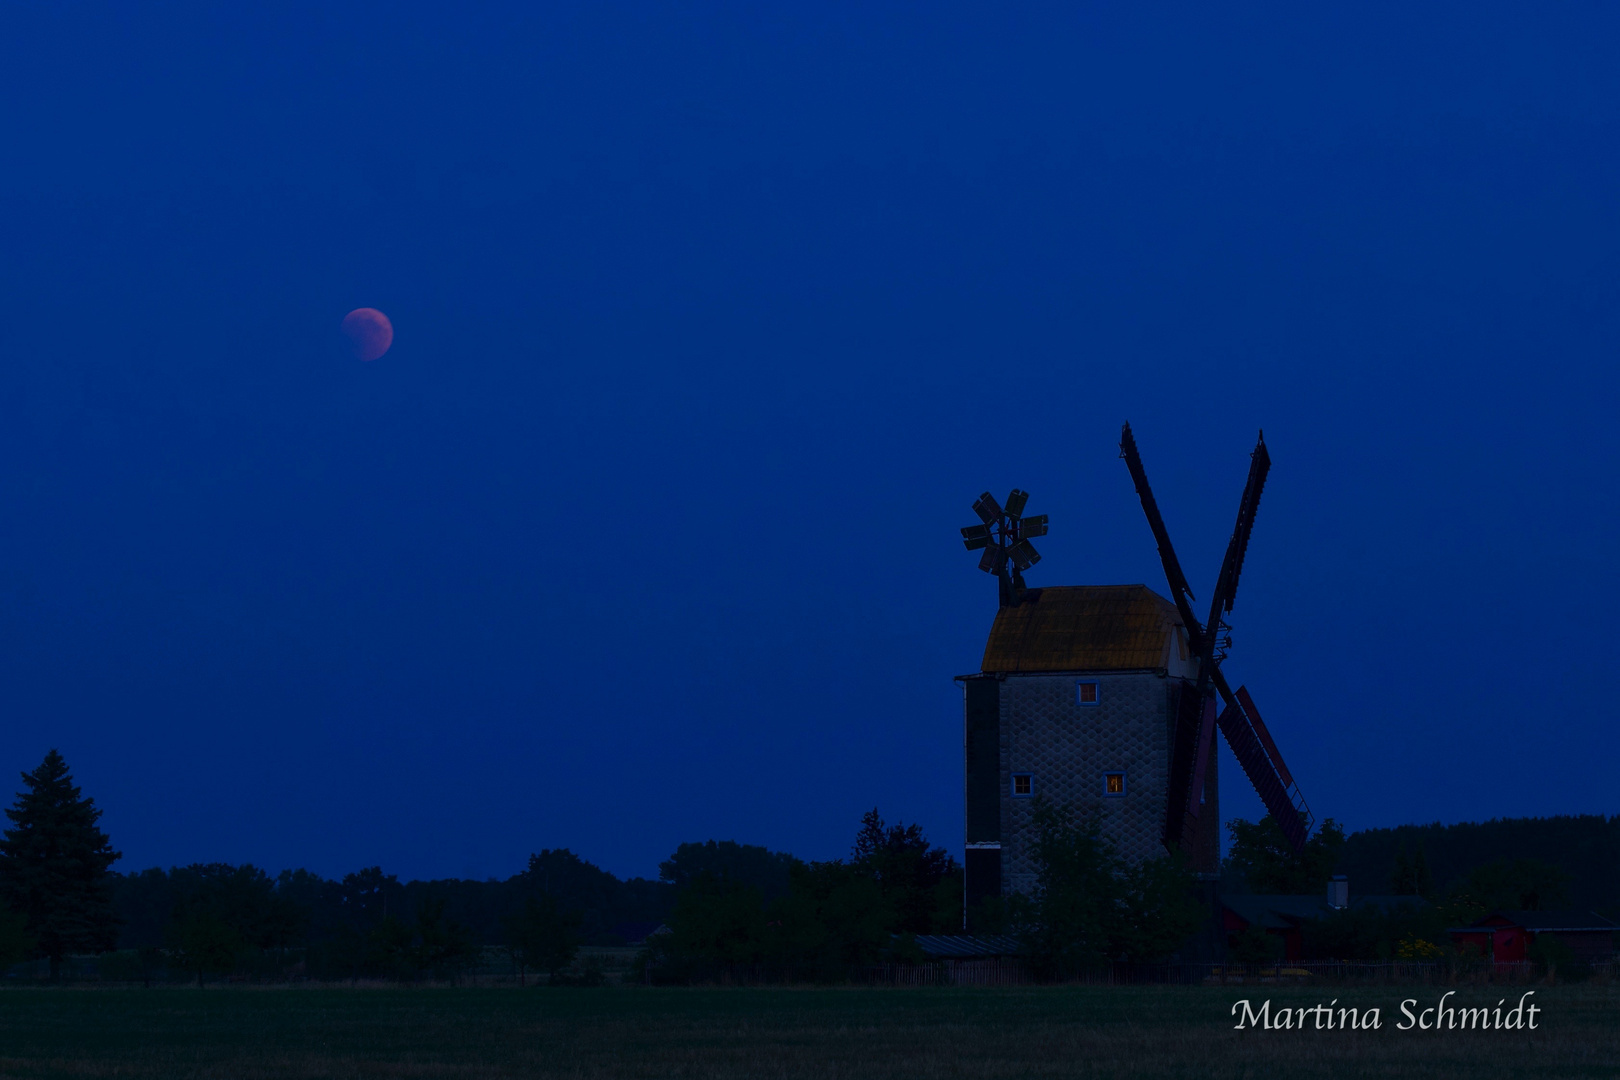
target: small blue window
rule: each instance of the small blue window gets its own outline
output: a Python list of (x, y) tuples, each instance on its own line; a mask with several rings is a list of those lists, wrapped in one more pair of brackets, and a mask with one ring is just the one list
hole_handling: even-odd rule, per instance
[(1124, 797), (1127, 792), (1127, 774), (1123, 771), (1112, 771), (1103, 773), (1103, 797)]
[(1077, 682), (1077, 704), (1082, 707), (1092, 707), (1099, 704), (1099, 687), (1097, 681), (1087, 681), (1083, 680)]
[(1033, 776), (1029, 773), (1013, 773), (1011, 777), (1011, 793), (1013, 797), (1018, 798), (1032, 797), (1033, 793)]

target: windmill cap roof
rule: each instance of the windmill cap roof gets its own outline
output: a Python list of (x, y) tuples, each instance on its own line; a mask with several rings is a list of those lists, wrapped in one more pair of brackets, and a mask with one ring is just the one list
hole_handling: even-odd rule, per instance
[(1159, 669), (1168, 666), (1170, 636), (1182, 622), (1174, 604), (1142, 584), (1126, 585), (1049, 587), (1029, 590), (1018, 604), (998, 609), (981, 665), (984, 672), (1006, 673)]

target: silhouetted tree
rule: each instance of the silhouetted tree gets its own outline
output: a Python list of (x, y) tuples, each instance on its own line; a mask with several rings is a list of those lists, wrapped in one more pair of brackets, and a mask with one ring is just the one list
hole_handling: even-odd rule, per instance
[(584, 860), (567, 849), (544, 849), (531, 855), (526, 872), (512, 882), (518, 895), (545, 892), (555, 894), (564, 909), (581, 911), (583, 919), (581, 934), (587, 944), (623, 942), (613, 937), (614, 927), (623, 922), (662, 922), (671, 910), (677, 890), (668, 882), (634, 878), (622, 880)]
[(163, 869), (154, 867), (142, 871), (111, 875), (113, 905), (121, 921), (118, 947), (122, 949), (160, 946), (163, 942), (166, 928), (172, 916), (175, 900), (169, 876)]
[(109, 867), (120, 857), (97, 824), (102, 812), (73, 783), (64, 758), (53, 748), (33, 772), (21, 774), (26, 788), (6, 814), (13, 824), (0, 839), (0, 899), (27, 919), (27, 931), (38, 951), (50, 959), (52, 978), (58, 976), (62, 957), (74, 952), (103, 952), (116, 946), (118, 920), (112, 906)]
[(1119, 918), (1110, 948), (1116, 958), (1136, 961), (1155, 961), (1173, 953), (1187, 942), (1208, 917), (1206, 909), (1196, 899), (1193, 889), (1195, 879), (1182, 852), (1175, 852), (1163, 856), (1126, 863), (1117, 874), (1120, 890), (1117, 902)]
[(388, 916), (390, 899), (398, 896), (402, 888), (396, 876), (383, 874), (380, 867), (374, 866), (345, 876), (341, 881), (340, 902), (351, 924), (362, 931), (370, 930)]
[(425, 896), (418, 901), (413, 919), (402, 918), (391, 912), (380, 919), (364, 937), (364, 949), (357, 965), (373, 973), (399, 978), (417, 978), (430, 974), (436, 977), (455, 977), (476, 961), (479, 950), (466, 926), (446, 916), (446, 900), (440, 896)]
[(1032, 893), (1014, 898), (1013, 921), (1039, 972), (1047, 976), (1102, 964), (1111, 958), (1111, 944), (1119, 923), (1117, 906), (1119, 859), (1102, 835), (1095, 818), (1075, 822), (1070, 812), (1038, 798), (1031, 813), (1036, 832), (1031, 852), (1036, 872)]
[(28, 922), (25, 916), (0, 903), (0, 971), (25, 959), (33, 953), (35, 942), (28, 932)]
[(1508, 818), (1444, 825), (1437, 823), (1364, 830), (1348, 835), (1337, 871), (1348, 874), (1352, 891), (1376, 891), (1392, 879), (1402, 845), (1412, 851), (1420, 846), (1434, 883), (1430, 898), (1444, 896), (1463, 882), (1475, 868), (1503, 859), (1531, 858), (1560, 867), (1567, 875), (1567, 905), (1580, 911), (1608, 909), (1613, 917), (1620, 914), (1620, 815), (1567, 815), (1542, 818)]
[(475, 962), (479, 951), (466, 926), (445, 915), (447, 901), (442, 897), (425, 897), (417, 906), (414, 930), (407, 953), (408, 959), (416, 974), (430, 973), (436, 977), (455, 977)]
[(763, 900), (758, 889), (735, 880), (719, 878), (705, 872), (697, 875), (678, 895), (669, 922), (671, 933), (665, 945), (673, 955), (731, 964), (758, 962), (763, 954), (765, 921)]
[(1409, 856), (1406, 843), (1402, 841), (1396, 855), (1390, 885), (1392, 894), (1431, 897), (1435, 891), (1422, 841), (1418, 840), (1414, 851)]
[[(907, 935), (957, 929), (960, 924), (960, 870), (947, 852), (931, 846), (917, 824), (886, 826), (875, 809), (864, 816), (849, 859), (805, 864), (788, 856), (728, 844), (684, 845), (663, 868), (665, 879), (683, 882), (668, 922), (671, 934), (649, 944), (649, 962), (667, 978), (680, 980), (701, 975), (705, 965), (771, 963), (810, 978), (842, 978), (853, 968), (889, 959), (921, 959), (921, 954)], [(771, 881), (782, 866), (787, 869), (787, 893), (768, 903), (756, 881)], [(702, 869), (684, 876), (705, 862), (716, 870)]]
[(1103, 835), (1095, 818), (1076, 819), (1069, 809), (1037, 799), (1031, 815), (1036, 831), (1032, 855), (1036, 873), (1035, 887), (1029, 896), (1012, 896), (1008, 912), (1038, 972), (1050, 977), (1115, 960), (1152, 961), (1172, 953), (1199, 929), (1206, 912), (1193, 895), (1194, 879), (1183, 856), (1176, 854), (1137, 860), (1124, 859)]
[(1457, 923), (1469, 922), (1498, 910), (1548, 910), (1560, 907), (1568, 902), (1569, 874), (1561, 867), (1533, 858), (1496, 860), (1474, 867), (1465, 878), (1450, 887), (1441, 905)]
[(525, 970), (531, 968), (553, 976), (572, 964), (580, 946), (579, 930), (582, 920), (578, 911), (562, 911), (555, 894), (542, 893), (538, 896), (525, 897), (523, 908), (504, 919), (507, 938), (507, 949), (519, 967), (521, 983)]
[(669, 859), (659, 864), (660, 880), (672, 884), (678, 889), (686, 888), (698, 875), (705, 873), (718, 880), (730, 880), (756, 888), (767, 903), (787, 893), (790, 885), (790, 870), (799, 861), (789, 854), (771, 851), (761, 846), (711, 840), (703, 843), (681, 843)]
[(1261, 894), (1302, 894), (1322, 892), (1335, 870), (1345, 841), (1342, 828), (1331, 818), (1325, 819), (1306, 843), (1303, 852), (1297, 855), (1274, 820), (1268, 815), (1255, 823), (1235, 818), (1227, 824), (1231, 840), (1227, 863), (1242, 874), (1253, 892)]
[(382, 917), (359, 941), (355, 961), (357, 969), (362, 969), (371, 974), (404, 979), (414, 972), (412, 952), (414, 936), (409, 923), (390, 913)]
[(180, 911), (168, 927), (166, 937), (171, 961), (176, 967), (195, 972), (198, 986), (203, 986), (205, 974), (223, 975), (234, 969), (246, 946), (238, 930), (212, 910), (204, 906)]
[(291, 896), (277, 891), (276, 882), (256, 866), (215, 863), (175, 868), (168, 875), (168, 892), (172, 899), (171, 915), (164, 936), (182, 968), (196, 971), (200, 982), (204, 973), (222, 974), (231, 970), (241, 961), (273, 951), (282, 954), (302, 936), (311, 914)]
[(835, 860), (794, 866), (791, 892), (772, 906), (766, 918), (766, 953), (769, 959), (792, 966), (808, 976), (818, 978), (839, 978), (851, 967), (874, 964), (895, 952), (894, 929), (897, 919), (895, 909), (870, 872), (846, 862)]
[(926, 934), (955, 932), (961, 928), (961, 869), (947, 850), (930, 845), (919, 824), (886, 826), (876, 807), (864, 815), (852, 852), (851, 867), (873, 879), (892, 914), (891, 930), (896, 933)]

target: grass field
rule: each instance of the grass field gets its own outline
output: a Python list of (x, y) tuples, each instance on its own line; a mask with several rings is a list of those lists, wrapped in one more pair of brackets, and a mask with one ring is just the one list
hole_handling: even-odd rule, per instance
[[(0, 991), (0, 1077), (307, 1078), (311, 1077), (624, 1077), (804, 1078), (976, 1077), (1620, 1077), (1620, 987), (1537, 987), (1540, 1029), (1534, 1032), (1403, 1032), (1394, 1030), (1402, 997), (1431, 1003), (1442, 991), (1425, 987), (1330, 989), (1279, 988), (739, 989), (152, 989), (11, 989)], [(1382, 1031), (1233, 1031), (1229, 1009), (1241, 996), (1306, 1006), (1330, 1000), (1385, 1010)], [(1513, 987), (1464, 988), (1452, 1003), (1493, 1005)]]

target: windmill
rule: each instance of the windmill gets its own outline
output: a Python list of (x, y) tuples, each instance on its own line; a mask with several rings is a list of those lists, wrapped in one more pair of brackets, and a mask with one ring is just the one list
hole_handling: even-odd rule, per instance
[(978, 569), (998, 576), (1000, 606), (1007, 607), (1018, 603), (1026, 590), (1022, 573), (1041, 560), (1041, 556), (1030, 541), (1033, 537), (1044, 536), (1048, 530), (1048, 515), (1022, 516), (1029, 497), (1027, 492), (1013, 488), (1004, 505), (999, 504), (990, 492), (984, 492), (972, 507), (982, 523), (960, 529), (964, 545), (969, 550), (983, 550)]
[[(1191, 605), (1194, 597), (1173, 548), (1150, 487), (1129, 423), (1123, 426), (1120, 448), (1152, 530), (1174, 601), (1200, 666), (1196, 687), (1181, 695), (1172, 741), (1164, 835), (1166, 846), (1176, 846), (1199, 814), (1204, 778), (1218, 727), (1269, 812), (1296, 853), (1302, 850), (1313, 824), (1311, 814), (1245, 686), (1232, 691), (1221, 667), (1231, 646), (1230, 628), (1224, 617), (1232, 611), (1245, 554), (1271, 461), (1262, 434), (1255, 448), (1234, 528), (1211, 599), (1208, 620), (1200, 624)], [(1217, 712), (1217, 695), (1225, 707)]]

